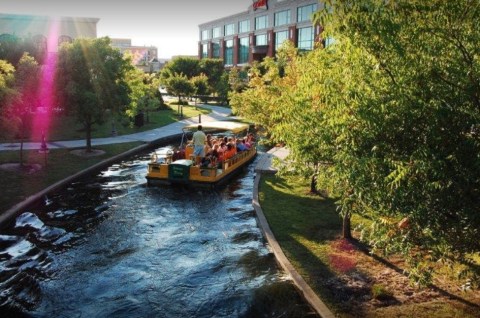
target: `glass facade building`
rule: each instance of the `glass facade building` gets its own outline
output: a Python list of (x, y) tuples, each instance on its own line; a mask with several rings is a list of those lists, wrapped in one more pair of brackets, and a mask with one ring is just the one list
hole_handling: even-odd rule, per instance
[(270, 0), (262, 1), (260, 5), (258, 0), (254, 0), (253, 4), (249, 6), (247, 11), (222, 18), (199, 25), (199, 49), (198, 54), (199, 58), (209, 57), (214, 58), (221, 58), (226, 66), (232, 66), (260, 61), (267, 57), (275, 57), (276, 52), (285, 41), (289, 40), (301, 51), (314, 50), (316, 42), (325, 41), (321, 37), (321, 28), (317, 25), (313, 25), (312, 20), (313, 14), (324, 6), (323, 2), (316, 0)]

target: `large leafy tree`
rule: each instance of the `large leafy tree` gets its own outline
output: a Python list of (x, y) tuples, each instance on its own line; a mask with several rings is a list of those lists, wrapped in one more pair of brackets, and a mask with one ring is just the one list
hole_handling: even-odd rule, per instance
[(362, 1), (332, 1), (333, 10), (324, 10), (317, 18), (325, 27), (326, 35), (338, 39), (337, 54), (345, 56), (343, 66), (343, 80), (338, 77), (342, 97), (330, 102), (344, 118), (336, 137), (337, 148), (335, 172), (346, 189), (342, 199), (345, 208), (352, 212), (362, 214), (372, 219), (373, 225), (365, 229), (363, 238), (377, 250), (385, 252), (403, 252), (414, 265), (410, 274), (423, 278), (432, 271), (425, 259), (470, 262), (472, 254), (480, 251), (480, 243), (476, 238), (480, 229), (479, 206), (480, 167), (478, 126), (480, 117), (480, 78), (479, 49), (480, 28), (477, 22), (480, 6), (479, 2), (461, 1), (456, 2), (407, 0), (391, 2), (366, 0)]
[(189, 79), (200, 74), (199, 60), (194, 58), (188, 57), (176, 57), (167, 63), (161, 71), (161, 78), (165, 80), (178, 74), (182, 74)]
[(129, 104), (129, 88), (124, 75), (133, 67), (128, 60), (124, 59), (119, 51), (111, 47), (109, 38), (100, 38), (98, 39), (78, 39), (70, 44), (64, 44), (59, 51), (56, 79), (57, 91), (60, 103), (70, 112), (75, 114), (79, 123), (83, 126), (86, 133), (86, 150), (91, 152), (91, 134), (93, 126), (104, 122), (107, 110), (115, 110)]
[(178, 97), (178, 103), (180, 108), (179, 111), (183, 117), (183, 108), (181, 99), (182, 97), (191, 96), (195, 92), (195, 88), (191, 81), (185, 75), (181, 74), (175, 74), (170, 77), (165, 81), (163, 82), (165, 85), (168, 93)]
[(40, 67), (34, 58), (27, 53), (24, 53), (20, 60), (19, 60), (15, 74), (15, 85), (19, 94), (19, 98), (13, 106), (13, 113), (17, 123), (15, 130), (19, 133), (21, 142), (20, 151), (20, 164), (23, 164), (23, 142), (26, 136), (24, 135), (27, 129), (29, 114), (35, 109), (38, 104), (38, 97), (40, 82)]
[[(464, 1), (456, 2), (407, 0), (391, 2), (372, 0), (348, 1), (327, 1), (326, 9), (317, 15), (316, 21), (324, 27), (323, 36), (335, 39), (333, 45), (293, 59), (285, 69), (285, 75), (276, 74), (274, 65), (266, 65), (266, 73), (253, 68), (249, 89), (236, 102), (236, 107), (253, 116), (257, 110), (257, 121), (267, 125), (270, 135), (277, 140), (284, 140), (290, 148), (295, 162), (317, 161), (319, 178), (322, 187), (326, 187), (339, 198), (338, 202), (346, 221), (352, 213), (362, 214), (372, 222), (363, 228), (362, 237), (375, 251), (387, 253), (401, 252), (411, 264), (410, 275), (426, 283), (434, 269), (431, 260), (457, 261), (470, 265), (480, 249), (480, 243), (476, 238), (480, 229), (479, 206), (480, 167), (478, 130), (480, 110), (479, 45), (480, 28), (476, 21), (480, 10), (480, 3)], [(287, 82), (296, 79), (295, 89), (289, 89)]]
[(223, 62), (224, 61), (220, 59), (204, 58), (199, 61), (199, 72), (207, 77), (208, 81), (209, 89), (212, 92), (216, 92), (217, 85), (221, 80), (222, 76), (225, 72), (225, 68)]

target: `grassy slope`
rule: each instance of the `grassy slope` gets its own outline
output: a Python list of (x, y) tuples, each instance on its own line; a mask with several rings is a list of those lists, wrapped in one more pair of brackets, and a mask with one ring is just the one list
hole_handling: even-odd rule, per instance
[[(478, 308), (467, 303), (479, 303), (479, 292), (459, 293), (460, 301), (452, 301), (429, 289), (421, 290), (413, 288), (406, 277), (376, 259), (356, 249), (354, 245), (340, 239), (342, 224), (332, 200), (308, 194), (308, 183), (299, 179), (273, 176), (262, 176), (259, 192), (260, 203), (270, 225), (284, 252), (294, 266), (307, 282), (332, 310), (342, 317), (415, 317), (419, 318), (434, 317), (477, 317)], [(381, 285), (395, 294), (396, 299), (384, 303), (370, 297), (373, 285)], [(349, 286), (351, 282), (367, 282), (366, 286)], [(361, 221), (355, 217), (352, 221), (353, 227)], [(401, 261), (395, 264), (401, 266)]]

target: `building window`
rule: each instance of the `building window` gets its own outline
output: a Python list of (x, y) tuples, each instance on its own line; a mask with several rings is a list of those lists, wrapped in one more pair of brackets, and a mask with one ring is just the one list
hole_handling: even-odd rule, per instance
[(250, 22), (249, 20), (239, 21), (239, 33), (243, 33), (251, 31), (250, 30)]
[(212, 38), (219, 38), (220, 36), (220, 27), (216, 27), (212, 29)]
[(228, 40), (226, 41), (225, 42), (225, 47), (224, 64), (227, 65), (233, 65), (233, 40)]
[(224, 30), (224, 35), (226, 36), (233, 35), (235, 31), (234, 30), (234, 25), (233, 23), (231, 24), (225, 25)]
[(264, 29), (268, 27), (268, 17), (267, 15), (263, 15), (255, 18), (255, 30)]
[(207, 58), (208, 56), (208, 44), (203, 44), (202, 47), (202, 58)]
[(215, 58), (220, 58), (220, 44), (217, 42), (213, 42), (212, 45), (212, 57)]
[(239, 39), (239, 63), (240, 64), (248, 63), (249, 51), (249, 39), (248, 37), (244, 37)]
[(255, 36), (255, 44), (258, 46), (268, 45), (267, 40), (267, 34), (260, 34)]
[(300, 7), (297, 8), (297, 22), (310, 21), (312, 14), (317, 11), (317, 4), (315, 3), (313, 4)]
[(278, 31), (280, 32), (275, 32), (275, 50), (276, 50), (281, 46), (284, 41), (288, 39), (288, 31)]
[(298, 46), (297, 44), (298, 49), (303, 50), (311, 50), (313, 49), (314, 37), (314, 32), (313, 27), (305, 27), (307, 28), (302, 28), (298, 29)]
[(274, 16), (274, 24), (275, 26), (279, 26), (283, 25), (290, 24), (290, 20), (291, 12), (290, 10), (283, 10), (285, 11), (276, 12)]
[(203, 30), (201, 34), (201, 39), (204, 40), (208, 40), (209, 38), (209, 34), (208, 30)]

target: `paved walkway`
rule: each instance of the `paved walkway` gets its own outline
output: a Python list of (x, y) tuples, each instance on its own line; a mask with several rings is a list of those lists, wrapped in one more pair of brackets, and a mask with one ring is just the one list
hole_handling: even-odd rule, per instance
[[(92, 146), (139, 141), (144, 142), (151, 142), (166, 137), (181, 133), (181, 129), (185, 124), (198, 123), (200, 117), (196, 116), (197, 117), (188, 118), (156, 129), (132, 134), (112, 137), (100, 138), (96, 138), (92, 139)], [(205, 122), (229, 119), (231, 112), (230, 108), (215, 106), (200, 104), (199, 107), (212, 109), (211, 113), (207, 115), (201, 115), (201, 121)], [(78, 148), (85, 147), (86, 143), (85, 139), (79, 140), (46, 142), (49, 149), (70, 148)], [(20, 148), (20, 143), (0, 143), (0, 151), (19, 150)], [(27, 142), (22, 145), (25, 150), (31, 150), (40, 149), (41, 142)]]

